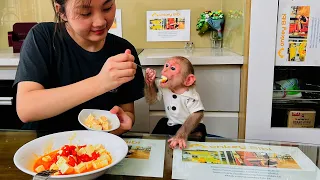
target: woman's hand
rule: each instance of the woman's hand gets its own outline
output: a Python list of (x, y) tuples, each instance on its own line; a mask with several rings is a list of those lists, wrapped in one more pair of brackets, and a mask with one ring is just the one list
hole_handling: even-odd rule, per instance
[(148, 85), (149, 85), (154, 83), (156, 75), (156, 71), (153, 69), (148, 68), (146, 69), (145, 80)]
[(125, 112), (124, 112), (122, 108), (118, 106), (114, 106), (110, 111), (112, 114), (116, 114), (120, 121), (120, 127), (116, 130), (111, 133), (119, 135), (128, 131), (132, 128), (133, 124), (133, 121), (129, 115)]
[(125, 83), (130, 81), (134, 78), (136, 71), (137, 66), (134, 62), (134, 57), (129, 49), (128, 49), (124, 52), (126, 53), (119, 54), (115, 56), (110, 57), (105, 63), (100, 72), (97, 76), (99, 80), (103, 86), (105, 92), (109, 91), (116, 88)]

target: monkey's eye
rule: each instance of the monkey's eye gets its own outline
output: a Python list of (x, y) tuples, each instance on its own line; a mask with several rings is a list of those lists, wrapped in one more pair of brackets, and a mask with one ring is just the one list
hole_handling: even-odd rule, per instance
[(173, 66), (171, 68), (171, 70), (175, 71), (173, 70), (177, 69)]
[(165, 67), (169, 67), (169, 64), (167, 63), (166, 62)]

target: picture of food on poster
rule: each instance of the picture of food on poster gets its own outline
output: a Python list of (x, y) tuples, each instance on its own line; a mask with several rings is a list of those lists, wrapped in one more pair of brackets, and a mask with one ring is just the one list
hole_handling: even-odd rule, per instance
[(190, 41), (190, 10), (163, 10), (161, 11), (147, 11), (147, 41), (149, 42), (164, 41)]
[(119, 163), (107, 171), (107, 174), (120, 175), (137, 176), (154, 177), (158, 177), (163, 178), (164, 163), (165, 151), (165, 146), (166, 140), (139, 139), (129, 138), (124, 138), (124, 139), (128, 146), (128, 152), (126, 157)]
[(173, 153), (172, 178), (175, 179), (208, 179), (231, 180), (255, 179), (264, 180), (300, 180), (304, 179), (313, 180), (320, 179), (318, 167), (297, 147), (264, 145), (245, 143), (228, 142), (224, 143), (212, 142), (188, 142), (188, 148), (183, 150), (179, 149), (175, 149)]
[(293, 66), (319, 66), (320, 62), (318, 58), (320, 54), (320, 0), (280, 0), (279, 3), (277, 34), (276, 61), (276, 65)]
[(117, 36), (122, 37), (122, 24), (121, 9), (116, 9), (116, 13), (113, 24), (112, 25), (110, 29), (109, 28), (109, 33), (111, 33)]

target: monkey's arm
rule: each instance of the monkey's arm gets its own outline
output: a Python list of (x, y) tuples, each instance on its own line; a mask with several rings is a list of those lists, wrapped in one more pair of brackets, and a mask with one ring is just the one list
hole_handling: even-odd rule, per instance
[(203, 111), (197, 111), (199, 112), (192, 113), (187, 119), (177, 132), (175, 136), (177, 137), (175, 138), (180, 138), (187, 139), (187, 138), (190, 134), (197, 126), (200, 122), (204, 115)]
[(145, 83), (144, 90), (145, 97), (146, 101), (149, 105), (155, 104), (158, 101), (157, 94), (158, 89), (157, 88), (155, 82), (152, 82), (154, 83), (147, 85), (149, 84)]

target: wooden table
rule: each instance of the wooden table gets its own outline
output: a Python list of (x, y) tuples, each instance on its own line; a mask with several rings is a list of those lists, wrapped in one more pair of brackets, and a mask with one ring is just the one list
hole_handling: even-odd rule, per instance
[[(22, 146), (26, 143), (36, 138), (47, 134), (46, 132), (24, 131), (20, 131), (0, 130), (0, 179), (2, 180), (9, 179), (7, 180), (22, 179), (33, 179), (30, 175), (24, 173), (15, 167), (13, 161), (13, 157), (16, 151)], [(258, 141), (254, 141), (231, 139), (211, 138), (207, 138), (206, 141), (211, 142), (247, 142), (252, 143), (272, 145), (289, 146), (294, 146), (298, 147), (316, 164), (318, 164), (319, 148), (320, 146), (295, 144), (291, 143), (280, 142)], [(167, 145), (165, 151), (164, 174), (162, 179), (171, 179), (172, 169), (172, 156), (173, 152)], [(170, 137), (166, 136), (145, 134), (137, 134), (130, 133), (122, 136), (128, 138), (156, 139), (161, 139), (166, 140)], [(105, 175), (97, 179), (120, 179), (118, 180), (126, 179), (139, 180), (156, 179), (160, 179), (158, 178), (145, 177), (123, 176), (109, 175)], [(311, 152), (311, 151), (317, 153), (317, 158), (312, 154), (307, 154)]]

